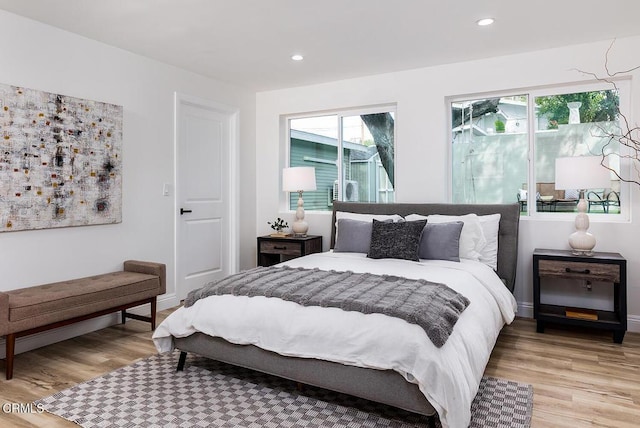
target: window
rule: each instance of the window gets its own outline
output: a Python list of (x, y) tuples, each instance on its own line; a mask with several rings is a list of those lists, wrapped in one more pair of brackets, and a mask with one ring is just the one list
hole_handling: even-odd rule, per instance
[(452, 134), (451, 156), (452, 164), (451, 187), (452, 203), (502, 203), (519, 202), (522, 216), (546, 213), (575, 212), (580, 189), (556, 189), (556, 158), (582, 156), (603, 156), (608, 162), (611, 180), (606, 187), (586, 190), (589, 214), (621, 214), (629, 203), (624, 198), (627, 186), (618, 179), (625, 166), (621, 164), (620, 150), (624, 150), (612, 134), (620, 135), (620, 106), (625, 104), (629, 86), (626, 81), (617, 83), (616, 88), (606, 84), (592, 84), (552, 89), (523, 91), (518, 93), (450, 100), (450, 115)]
[[(289, 166), (315, 166), (317, 191), (304, 192), (305, 210), (327, 211), (332, 210), (333, 200), (383, 203), (394, 202), (394, 187), (395, 107), (374, 108), (355, 111), (344, 111), (323, 115), (290, 117), (288, 121), (289, 133)], [(290, 194), (289, 209), (296, 210), (298, 194)]]
[(522, 183), (527, 183), (528, 144), (528, 95), (515, 95), (511, 96), (460, 101), (451, 103), (452, 133), (452, 158), (453, 162), (452, 175), (453, 203), (504, 203), (514, 201), (516, 192)]

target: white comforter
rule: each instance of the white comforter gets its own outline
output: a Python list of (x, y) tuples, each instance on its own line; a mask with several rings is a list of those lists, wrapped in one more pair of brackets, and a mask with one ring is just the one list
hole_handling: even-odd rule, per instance
[(366, 315), (334, 308), (305, 307), (275, 298), (253, 297), (213, 296), (198, 301), (191, 307), (178, 309), (159, 325), (152, 337), (159, 352), (173, 350), (173, 337), (183, 337), (199, 332), (223, 338), (235, 344), (252, 344), (264, 349), (288, 356), (315, 358), (375, 369), (392, 369), (400, 373), (410, 382), (416, 383), (437, 412), (444, 427), (459, 428), (468, 427), (470, 420), (470, 408), (499, 332), (505, 323), (510, 323), (515, 317), (516, 301), (491, 268), (479, 262), (463, 260), (459, 263), (433, 260), (417, 262), (391, 259), (370, 260), (365, 254), (325, 252), (299, 258), (283, 263), (290, 266), (395, 275), (444, 283), (470, 299), (471, 303), (462, 314), (447, 342), (437, 349), (419, 326), (381, 314)]

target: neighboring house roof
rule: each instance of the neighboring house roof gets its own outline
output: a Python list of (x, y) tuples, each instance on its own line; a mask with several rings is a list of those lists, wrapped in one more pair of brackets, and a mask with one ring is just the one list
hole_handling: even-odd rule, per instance
[(504, 100), (499, 103), (498, 108), (498, 113), (503, 115), (507, 119), (526, 119), (526, 114), (527, 106), (524, 102), (508, 100)]
[[(483, 129), (474, 124), (473, 126), (474, 134), (475, 135), (488, 135), (488, 133)], [(466, 125), (462, 125), (457, 127), (452, 130), (453, 133), (461, 132), (469, 129), (469, 125), (467, 123)]]
[(374, 145), (370, 146), (361, 146), (366, 148), (368, 150), (364, 151), (362, 151), (356, 150), (351, 152), (351, 160), (354, 161), (364, 160), (368, 160), (377, 155), (378, 154), (377, 147)]
[[(329, 137), (325, 136), (298, 130), (292, 129), (291, 132), (291, 138), (321, 144), (329, 145), (334, 147), (338, 146), (336, 138)], [(343, 140), (343, 147), (348, 149), (352, 151), (352, 157), (356, 155), (354, 154), (360, 152), (367, 153), (370, 147), (358, 144)]]

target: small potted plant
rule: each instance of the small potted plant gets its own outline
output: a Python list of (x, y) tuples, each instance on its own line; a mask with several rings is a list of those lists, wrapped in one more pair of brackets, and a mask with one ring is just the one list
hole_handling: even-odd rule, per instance
[(284, 232), (284, 229), (289, 228), (288, 223), (279, 217), (273, 222), (268, 222), (266, 223), (270, 225), (270, 227), (276, 232), (269, 235), (272, 237), (284, 237), (288, 235)]

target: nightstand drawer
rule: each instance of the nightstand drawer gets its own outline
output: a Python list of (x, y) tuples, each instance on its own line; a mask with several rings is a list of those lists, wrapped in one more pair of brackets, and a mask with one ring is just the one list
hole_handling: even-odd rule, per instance
[(591, 280), (596, 281), (604, 281), (616, 283), (620, 283), (620, 265), (616, 264), (596, 263), (589, 263), (568, 261), (556, 260), (539, 260), (538, 273), (539, 276), (550, 276)]
[(292, 256), (302, 256), (302, 248), (300, 243), (284, 242), (264, 241), (260, 242), (260, 246), (259, 250), (261, 253), (272, 254), (278, 254)]

